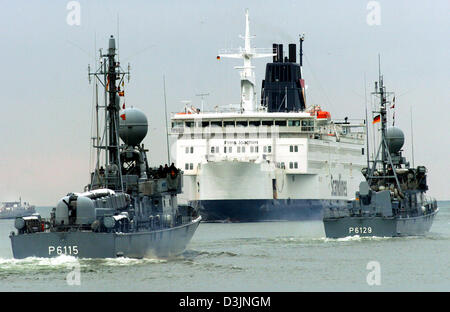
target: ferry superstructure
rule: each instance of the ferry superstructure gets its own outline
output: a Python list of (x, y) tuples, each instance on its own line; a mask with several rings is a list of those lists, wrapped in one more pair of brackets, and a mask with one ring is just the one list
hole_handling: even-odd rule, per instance
[[(233, 53), (219, 53), (219, 57), (244, 58), (244, 65), (241, 69), (241, 106), (233, 111), (204, 112), (192, 107), (186, 107), (184, 112), (171, 115), (171, 134), (176, 140), (176, 165), (184, 170), (183, 196), (186, 201), (198, 208), (205, 221), (248, 221), (321, 219), (324, 207), (341, 207), (355, 194), (360, 182), (364, 180), (361, 170), (366, 164), (366, 126), (364, 121), (332, 120), (329, 112), (322, 111), (319, 106), (306, 107), (304, 81), (302, 75), (302, 44), (304, 36), (300, 38), (300, 64), (296, 64), (296, 44), (289, 44), (289, 57), (283, 57), (282, 44), (275, 44), (268, 52), (250, 48), (249, 19), (246, 11), (245, 48)], [(273, 56), (273, 62), (266, 65), (266, 74), (262, 84), (261, 101), (257, 106), (252, 58)]]

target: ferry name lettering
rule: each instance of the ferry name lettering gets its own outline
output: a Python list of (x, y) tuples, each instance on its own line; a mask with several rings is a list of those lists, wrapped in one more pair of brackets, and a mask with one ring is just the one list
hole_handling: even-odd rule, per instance
[(243, 145), (258, 144), (258, 141), (250, 141), (246, 140), (248, 141), (224, 141), (224, 145)]
[(331, 195), (334, 196), (347, 196), (347, 181), (341, 180), (341, 176), (339, 173), (339, 178), (337, 179), (333, 179), (333, 176), (331, 176)]

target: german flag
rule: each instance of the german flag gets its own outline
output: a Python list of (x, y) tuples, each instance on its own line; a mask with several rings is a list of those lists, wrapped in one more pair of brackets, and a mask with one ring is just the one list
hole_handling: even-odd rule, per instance
[(372, 123), (374, 124), (378, 122), (380, 122), (380, 115), (376, 115), (378, 116), (375, 116)]

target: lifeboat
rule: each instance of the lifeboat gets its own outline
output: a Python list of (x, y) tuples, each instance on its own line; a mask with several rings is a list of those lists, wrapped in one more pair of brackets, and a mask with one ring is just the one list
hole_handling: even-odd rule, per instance
[(331, 119), (331, 116), (330, 112), (326, 111), (320, 111), (322, 110), (318, 111), (317, 112), (317, 119)]

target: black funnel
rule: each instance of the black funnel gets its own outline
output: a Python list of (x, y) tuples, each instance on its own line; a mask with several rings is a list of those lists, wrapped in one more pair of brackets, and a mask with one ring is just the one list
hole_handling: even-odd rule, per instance
[(289, 62), (294, 63), (296, 63), (296, 44), (289, 44)]
[(274, 43), (273, 44), (273, 53), (277, 53), (273, 56), (273, 62), (278, 62), (278, 44)]
[(278, 48), (277, 55), (278, 62), (283, 62), (283, 44), (278, 44)]

